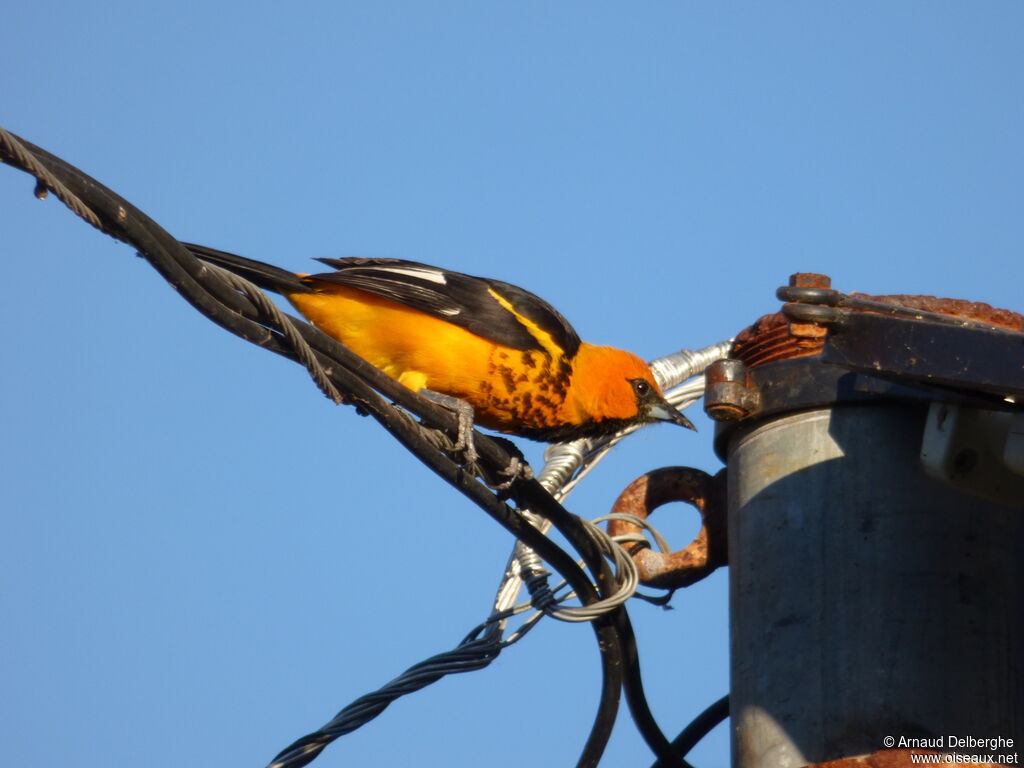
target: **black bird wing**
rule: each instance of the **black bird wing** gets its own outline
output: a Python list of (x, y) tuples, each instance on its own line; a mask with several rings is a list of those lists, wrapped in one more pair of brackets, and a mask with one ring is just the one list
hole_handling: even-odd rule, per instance
[(317, 259), (337, 271), (310, 275), (303, 280), (308, 283), (323, 282), (349, 286), (389, 299), (458, 326), (500, 344), (522, 350), (546, 350), (536, 329), (548, 334), (568, 358), (573, 358), (580, 344), (580, 338), (568, 321), (550, 304), (526, 290), (505, 282), (463, 274), (412, 261), (376, 258), (356, 258), (334, 259)]

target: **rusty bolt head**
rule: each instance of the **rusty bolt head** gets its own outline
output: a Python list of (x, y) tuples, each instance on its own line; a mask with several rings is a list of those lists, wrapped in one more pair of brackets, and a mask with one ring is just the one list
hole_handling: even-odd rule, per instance
[(760, 404), (760, 392), (751, 384), (748, 370), (742, 361), (732, 359), (718, 360), (708, 368), (705, 374), (706, 386), (704, 400), (704, 408), (709, 417), (717, 421), (736, 421), (750, 417), (758, 411)]
[(831, 280), (829, 276), (817, 273), (793, 273), (789, 279), (789, 285), (793, 287), (829, 289), (831, 286)]

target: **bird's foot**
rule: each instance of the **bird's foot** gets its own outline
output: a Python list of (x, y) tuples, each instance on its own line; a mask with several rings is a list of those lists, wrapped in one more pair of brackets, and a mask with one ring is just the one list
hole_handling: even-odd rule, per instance
[(507, 466), (497, 471), (493, 475), (484, 478), (485, 483), (491, 488), (502, 493), (508, 490), (517, 479), (533, 479), (534, 474), (524, 455), (513, 441), (497, 436), (491, 436), (491, 439), (501, 444), (511, 458)]
[(469, 466), (475, 465), (478, 456), (473, 441), (473, 428), (475, 412), (470, 404), (458, 398), (428, 389), (420, 389), (419, 394), (427, 399), (452, 411), (458, 418), (457, 440), (451, 449), (453, 453), (461, 453), (465, 464)]

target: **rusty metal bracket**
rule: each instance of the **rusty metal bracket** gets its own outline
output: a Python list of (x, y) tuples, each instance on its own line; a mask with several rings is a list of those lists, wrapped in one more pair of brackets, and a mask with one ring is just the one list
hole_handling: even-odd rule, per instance
[[(688, 586), (702, 579), (727, 562), (726, 506), (725, 501), (725, 469), (714, 476), (690, 467), (665, 467), (642, 475), (627, 486), (613, 506), (612, 513), (633, 515), (642, 519), (648, 518), (656, 508), (670, 502), (681, 501), (693, 505), (701, 515), (702, 527), (693, 541), (683, 549), (673, 552), (654, 552), (646, 542), (626, 546), (638, 570), (641, 582), (651, 588), (674, 589)], [(611, 520), (608, 524), (609, 535), (616, 536), (641, 533), (640, 526), (621, 520)]]
[(960, 404), (988, 410), (1020, 411), (1024, 400), (1024, 315), (978, 302), (913, 295), (873, 296), (834, 290), (827, 275), (800, 272), (790, 277), (790, 284), (777, 290), (777, 297), (787, 302), (780, 312), (762, 317), (737, 335), (728, 359), (719, 361), (706, 370), (705, 412), (714, 420), (732, 426), (755, 417), (762, 419), (775, 413), (835, 403), (879, 399)]

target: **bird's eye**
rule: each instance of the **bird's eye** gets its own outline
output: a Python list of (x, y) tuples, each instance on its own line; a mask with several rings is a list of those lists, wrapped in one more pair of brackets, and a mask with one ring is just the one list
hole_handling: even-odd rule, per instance
[(650, 385), (645, 379), (632, 379), (631, 382), (634, 392), (637, 397), (646, 397), (651, 391)]

